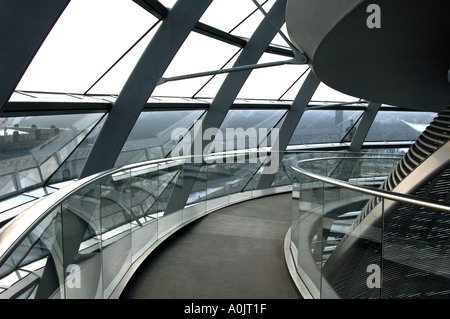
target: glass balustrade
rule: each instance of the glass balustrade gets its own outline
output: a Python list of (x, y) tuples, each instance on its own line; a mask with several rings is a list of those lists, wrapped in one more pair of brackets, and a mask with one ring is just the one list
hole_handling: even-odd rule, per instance
[[(355, 247), (350, 243), (355, 242), (371, 248), (370, 264), (383, 270), (392, 263), (400, 264), (393, 256), (388, 261), (385, 257), (402, 249), (402, 235), (394, 232), (383, 233), (383, 222), (361, 223), (355, 228), (355, 222), (369, 200), (376, 203), (382, 217), (387, 204), (385, 199), (374, 200), (374, 196), (312, 178), (293, 169), (293, 164), (302, 161), (302, 170), (346, 180), (358, 185), (378, 186), (398, 161), (399, 157), (374, 157), (370, 154), (359, 154), (353, 157), (341, 152), (331, 153), (334, 158), (322, 159), (331, 152), (300, 152), (290, 151), (284, 153), (270, 188), (263, 190), (257, 187), (262, 174), (261, 161), (250, 162), (248, 157), (239, 163), (236, 156), (211, 156), (201, 163), (192, 163), (191, 158), (183, 157), (153, 161), (126, 166), (75, 182), (45, 197), (0, 230), (0, 298), (117, 298), (136, 268), (163, 240), (190, 222), (215, 210), (241, 201), (279, 192), (293, 191), (293, 221), (291, 231), (291, 249), (299, 273), (315, 298), (354, 297), (343, 294), (337, 287), (345, 288), (348, 278), (331, 276), (338, 267), (344, 275), (349, 273), (340, 263), (348, 259), (346, 246)], [(181, 210), (166, 212), (173, 190), (182, 186), (184, 178), (192, 178), (196, 178), (185, 205)], [(381, 289), (373, 290), (365, 286), (370, 275), (365, 265), (360, 265), (362, 276), (354, 278), (354, 282), (360, 284), (360, 296), (382, 297)], [(423, 247), (424, 252), (445, 249), (445, 244), (437, 244), (431, 248)], [(443, 224), (436, 228), (436, 241), (442, 240)], [(338, 259), (336, 252), (343, 253)], [(391, 248), (385, 245), (392, 241)], [(346, 266), (352, 268), (354, 264), (350, 263)], [(446, 270), (437, 268), (438, 273)]]
[[(228, 205), (267, 194), (257, 189), (258, 176), (261, 172), (261, 163), (244, 160), (240, 162), (233, 156), (214, 155), (202, 163), (191, 163), (191, 158), (178, 158), (158, 160), (126, 166), (75, 182), (43, 198), (0, 230), (0, 298), (111, 298), (118, 297), (125, 284), (139, 264), (160, 242), (188, 223), (208, 213)], [(174, 188), (183, 185), (183, 179), (192, 178), (194, 173), (196, 179), (184, 209), (168, 213), (166, 209)], [(294, 158), (298, 159), (308, 156), (301, 153), (286, 152), (287, 161), (279, 163), (284, 175), (275, 179), (276, 191), (290, 191), (292, 183), (289, 177), (293, 175), (290, 165)]]
[(450, 236), (450, 207), (442, 201), (433, 201), (428, 198), (420, 198), (383, 191), (377, 187), (392, 170), (399, 158), (359, 158), (329, 158), (301, 161), (294, 166), (298, 181), (293, 184), (293, 214), (291, 232), (290, 251), (298, 275), (307, 289), (309, 297), (327, 299), (343, 298), (347, 299), (410, 298), (448, 298), (450, 294), (450, 253), (448, 247)]

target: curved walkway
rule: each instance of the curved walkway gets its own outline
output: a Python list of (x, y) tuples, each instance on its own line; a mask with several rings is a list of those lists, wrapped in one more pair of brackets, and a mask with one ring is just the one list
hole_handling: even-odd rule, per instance
[(291, 193), (270, 196), (241, 203), (219, 210), (192, 223), (169, 238), (152, 253), (133, 276), (122, 294), (120, 298), (135, 299), (151, 298), (166, 299), (202, 299), (296, 299), (300, 298), (292, 282), (286, 266), (283, 251), (284, 237), (291, 224)]

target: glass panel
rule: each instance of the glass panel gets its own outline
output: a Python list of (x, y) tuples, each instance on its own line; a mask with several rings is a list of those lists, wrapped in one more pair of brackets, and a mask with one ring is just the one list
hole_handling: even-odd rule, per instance
[[(19, 179), (13, 183), (18, 190), (38, 185), (42, 183), (58, 169), (60, 164), (75, 148), (82, 139), (86, 136), (88, 128), (95, 123), (100, 118), (101, 114), (80, 114), (77, 115), (39, 116), (27, 117), (1, 118), (0, 152), (3, 154), (0, 160), (0, 167), (2, 174), (11, 174), (19, 171), (18, 175), (13, 175)], [(14, 191), (12, 182), (10, 182), (8, 187), (4, 187), (0, 197), (7, 195)]]
[[(180, 76), (202, 72), (218, 70), (239, 50), (236, 47), (218, 40), (192, 32), (188, 37), (172, 61), (164, 74), (163, 78), (168, 78), (176, 76)], [(151, 96), (165, 96), (192, 97), (208, 80), (212, 76), (203, 76), (191, 79), (187, 79), (174, 81), (170, 81), (156, 87)]]
[(41, 164), (41, 171), (43, 179), (46, 179), (58, 169), (59, 165), (57, 161), (56, 156), (51, 156), (50, 158)]
[(156, 202), (158, 197), (158, 164), (151, 164), (131, 170), (131, 205), (133, 213), (141, 222), (145, 222), (154, 220), (158, 217), (152, 214)]
[(5, 262), (0, 269), (0, 285), (7, 288), (14, 285), (14, 293), (8, 289), (1, 292), (0, 296), (8, 298), (64, 298), (64, 291), (60, 289), (63, 282), (61, 275), (64, 272), (62, 262), (62, 247), (61, 214), (59, 206), (46, 216), (17, 247)]
[[(193, 97), (198, 98), (214, 98), (218, 92), (222, 85), (228, 74), (218, 74), (209, 78), (208, 80)], [(242, 49), (238, 49), (233, 55), (229, 57), (226, 64), (222, 65), (222, 69), (231, 68), (235, 64), (236, 60), (239, 56), (239, 54)]]
[(408, 112), (386, 111), (379, 111), (367, 135), (366, 141), (415, 141), (423, 131), (435, 117), (437, 113), (423, 112)]
[(68, 180), (78, 178), (80, 174), (84, 164), (95, 141), (106, 119), (106, 116), (99, 121), (94, 123), (85, 130), (90, 133), (88, 133), (83, 140), (79, 145), (70, 155), (53, 175), (49, 181), (50, 184)]
[[(252, 1), (240, 1), (240, 5), (243, 4), (249, 5), (246, 3), (249, 2), (253, 7), (253, 14), (234, 27), (230, 32), (231, 34), (244, 37), (246, 38), (250, 38), (261, 22), (264, 17), (263, 13), (259, 10), (255, 10), (257, 8)], [(275, 1), (271, 0), (267, 1), (259, 0), (258, 2), (262, 5), (265, 11), (268, 12)], [(222, 0), (225, 1), (227, 0)]]
[(311, 101), (320, 102), (353, 102), (361, 100), (359, 98), (344, 94), (344, 93), (340, 92), (329, 87), (325, 84), (321, 82), (315, 92), (311, 99)]
[(285, 87), (285, 90), (282, 95), (281, 95), (277, 98), (282, 101), (284, 100), (289, 101), (293, 101), (297, 96), (300, 90), (310, 71), (308, 67), (303, 73), (298, 74), (294, 81), (290, 84), (290, 86)]
[[(246, 169), (248, 173), (250, 169), (251, 171), (251, 177), (246, 184), (243, 191), (248, 192), (257, 189), (258, 184), (260, 176), (262, 170), (261, 167), (261, 163), (256, 163), (254, 164), (246, 164), (248, 165)], [(250, 196), (253, 196), (252, 192)], [(243, 165), (245, 164), (240, 164)]]
[[(255, 148), (259, 145), (264, 146), (270, 146), (273, 138), (266, 138), (272, 128), (276, 126), (286, 112), (286, 110), (278, 109), (256, 110), (241, 110), (231, 109), (228, 113), (215, 137), (209, 152), (217, 152)], [(205, 131), (204, 140), (211, 140), (211, 137)]]
[(176, 211), (165, 211), (169, 200), (178, 200), (172, 197), (172, 192), (175, 187), (180, 188), (182, 187), (181, 180), (179, 179), (181, 167), (178, 161), (173, 162), (163, 163), (158, 164), (158, 197), (154, 207), (161, 218), (158, 222), (158, 237), (160, 238), (179, 226), (183, 220), (183, 209)]
[(11, 173), (12, 174), (7, 174), (0, 176), (0, 194), (5, 194), (12, 193), (17, 190), (17, 189), (15, 181), (15, 174)]
[[(280, 46), (289, 47), (289, 45), (278, 32), (277, 34), (272, 41), (272, 44), (275, 45)], [(289, 38), (286, 24), (285, 22), (281, 28), (281, 30), (286, 37)]]
[(102, 228), (100, 214), (100, 182), (96, 182), (83, 188), (72, 195), (62, 205), (62, 215), (64, 239), (64, 252), (65, 286), (66, 298), (103, 298), (102, 281), (102, 267), (101, 240), (100, 242)]
[(312, 144), (319, 143), (338, 143), (347, 135), (346, 141), (351, 141), (351, 134), (346, 134), (349, 131), (355, 132), (358, 124), (359, 124), (358, 120), (362, 113), (362, 111), (319, 110), (307, 110), (303, 115), (290, 141), (290, 145)]
[(207, 200), (206, 209), (209, 211), (216, 208), (224, 206), (228, 204), (228, 190), (230, 182), (230, 172), (228, 167), (232, 167), (233, 163), (223, 163), (223, 158), (216, 158), (216, 161), (212, 161), (209, 165), (206, 166), (207, 174), (206, 178), (207, 192)]
[[(141, 113), (128, 138), (115, 164), (116, 168), (124, 165), (153, 159), (162, 158), (168, 156), (175, 144), (178, 140), (178, 136), (171, 136), (178, 132), (185, 133), (190, 130), (195, 121), (199, 119), (205, 111), (202, 110), (187, 110), (183, 111), (163, 111), (145, 112)], [(179, 154), (175, 154), (174, 156), (179, 156)]]
[(131, 222), (137, 220), (131, 210), (130, 170), (125, 170), (106, 177), (101, 180), (101, 195), (100, 199), (101, 203), (102, 246), (103, 282), (104, 298), (108, 298), (114, 290), (119, 282), (126, 272), (131, 264), (132, 243), (131, 238)]
[[(300, 225), (299, 216), (300, 218), (299, 210), (300, 204), (299, 197), (301, 186), (297, 181), (294, 181), (292, 185), (292, 208), (291, 213), (292, 211), (291, 218), (291, 241), (289, 246), (290, 248), (291, 255), (293, 259), (296, 266), (299, 264), (298, 257), (299, 256), (298, 251), (300, 237), (299, 232)], [(297, 269), (300, 267), (296, 267)]]
[(196, 179), (194, 183), (193, 187), (186, 204), (187, 205), (205, 201), (207, 196), (207, 165), (198, 164), (194, 163), (187, 163), (184, 165), (183, 178), (192, 178), (193, 174), (189, 174), (192, 172), (196, 172)]
[[(232, 0), (215, 0), (208, 8), (199, 21), (224, 31), (229, 32), (237, 26), (248, 16), (257, 9), (256, 5), (252, 1)], [(263, 8), (268, 11), (267, 1), (259, 1), (259, 3), (264, 4)], [(259, 12), (256, 12), (252, 15), (263, 15)], [(247, 33), (252, 30), (248, 30)]]
[(382, 277), (382, 298), (418, 299), (448, 299), (450, 294), (450, 253), (448, 247), (450, 236), (449, 226), (450, 218), (448, 213), (402, 203), (396, 203), (386, 200), (384, 210), (384, 223)]
[(133, 232), (132, 235), (133, 262), (157, 240), (157, 226), (158, 212), (156, 212), (155, 204), (158, 198), (158, 164), (151, 164), (131, 170), (131, 209), (136, 219), (132, 223)]
[(205, 179), (205, 169), (201, 169), (201, 164), (189, 163), (185, 163), (183, 167), (182, 173), (179, 179), (179, 184), (182, 184), (182, 182), (188, 182), (183, 179), (188, 179), (196, 177), (194, 184), (190, 193), (186, 204), (183, 210), (183, 221), (186, 222), (198, 217), (204, 214), (206, 210), (206, 189), (207, 185)]
[(299, 196), (297, 210), (297, 216), (294, 220), (299, 222), (297, 229), (298, 239), (296, 240), (297, 246), (297, 271), (300, 276), (307, 286), (314, 298), (320, 298), (321, 294), (321, 262), (322, 244), (320, 240), (322, 221), (322, 217), (323, 207), (322, 203), (323, 197), (323, 184), (320, 182), (315, 182), (308, 180), (307, 182), (303, 182), (300, 186)]
[(3, 212), (13, 208), (24, 204), (34, 200), (37, 198), (29, 196), (22, 194), (7, 199), (1, 202), (0, 205), (0, 212)]
[[(161, 23), (160, 23), (155, 27), (142, 39), (103, 76), (88, 92), (90, 94), (113, 94), (118, 95), (126, 82), (139, 59), (157, 31)], [(121, 57), (118, 54), (116, 58)], [(135, 40), (139, 40), (137, 36)], [(102, 74), (98, 74), (100, 77)]]
[(172, 8), (176, 2), (178, 0), (159, 0), (159, 2), (168, 8)]
[(322, 298), (341, 298), (350, 299), (361, 298), (365, 299), (380, 298), (380, 289), (373, 289), (368, 283), (372, 278), (369, 273), (375, 267), (381, 270), (381, 247), (382, 223), (371, 224), (365, 221), (361, 222), (354, 222), (365, 208), (370, 197), (368, 195), (332, 185), (325, 185), (324, 194), (324, 215), (322, 231), (323, 252), (322, 257), (323, 270), (322, 275)]
[[(283, 96), (286, 91), (307, 69), (309, 65), (290, 65), (289, 64), (276, 66), (256, 69), (254, 69), (240, 91), (237, 97), (245, 99), (265, 99), (276, 100)], [(258, 62), (258, 64), (288, 60), (291, 59), (277, 55), (265, 53)]]
[(156, 207), (158, 212), (164, 212), (164, 216), (167, 216), (166, 208), (172, 192), (175, 187), (180, 185), (178, 181), (180, 175), (181, 167), (181, 162), (177, 161), (170, 162), (158, 164), (158, 183), (157, 198)]
[(279, 168), (276, 173), (273, 181), (271, 187), (281, 186), (292, 185), (292, 182), (286, 172), (286, 170), (285, 166), (282, 161), (280, 164)]
[[(255, 170), (260, 166), (260, 163), (240, 163), (236, 162), (231, 164), (227, 164), (230, 171), (230, 175), (231, 179), (229, 184), (228, 191), (230, 195), (236, 195), (232, 198), (241, 199), (248, 198), (249, 195), (242, 194), (245, 190), (252, 190), (254, 187), (252, 178)], [(248, 185), (252, 185), (247, 189)]]
[[(416, 218), (419, 224), (427, 219), (416, 212), (408, 211), (409, 217), (405, 218), (406, 209), (397, 203), (386, 203), (380, 198), (303, 176), (299, 176), (299, 183), (294, 180), (293, 192), (294, 206), (293, 206), (291, 251), (297, 256), (296, 263), (298, 273), (314, 297), (328, 299), (333, 298), (353, 299), (396, 298), (400, 296), (387, 295), (394, 290), (400, 291), (402, 283), (397, 278), (407, 262), (406, 253), (400, 243), (405, 239), (405, 232), (398, 232), (400, 225), (419, 238), (424, 238), (424, 234), (417, 232), (407, 218)], [(388, 174), (398, 159), (373, 158), (348, 159), (328, 159), (301, 163), (301, 168), (322, 176), (334, 175), (362, 185), (371, 186), (382, 176)], [(386, 267), (391, 267), (391, 274), (384, 274)], [(406, 246), (410, 249), (414, 241), (408, 240)], [(423, 266), (413, 266), (414, 270), (423, 269)], [(384, 284), (384, 280), (388, 280), (389, 286)], [(410, 252), (411, 256), (416, 254), (417, 252)], [(405, 287), (406, 291), (412, 287)], [(421, 211), (421, 207), (415, 209)], [(400, 237), (395, 238), (394, 234)]]
[(19, 171), (18, 175), (21, 188), (26, 188), (35, 185), (39, 184), (42, 180), (42, 179), (37, 168), (32, 168), (27, 170)]
[(157, 19), (144, 10), (134, 2), (117, 0), (110, 1), (106, 4), (103, 0), (81, 0), (70, 2), (41, 47), (23, 77), (17, 88), (18, 90), (58, 92), (83, 93), (147, 30)]
[(227, 196), (228, 194), (228, 186), (230, 179), (230, 172), (227, 168), (232, 166), (234, 164), (222, 163), (224, 164), (218, 163), (213, 163), (207, 166), (207, 177), (206, 181), (207, 185), (207, 200), (212, 199), (220, 197)]

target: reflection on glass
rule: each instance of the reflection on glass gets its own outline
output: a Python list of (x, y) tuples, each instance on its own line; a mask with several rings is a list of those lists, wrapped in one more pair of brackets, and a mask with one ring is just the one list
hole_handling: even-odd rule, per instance
[(356, 130), (358, 124), (359, 124), (358, 120), (362, 113), (361, 111), (329, 110), (307, 110), (303, 115), (291, 139), (289, 144), (292, 145), (328, 143), (338, 143), (342, 141), (351, 141), (352, 136)]
[(102, 230), (101, 241), (103, 264), (109, 266), (103, 268), (103, 284), (104, 296), (108, 297), (112, 292), (131, 264), (132, 245), (131, 244), (131, 220), (137, 220), (131, 210), (130, 181), (130, 170), (125, 170), (103, 178), (100, 182), (100, 210)]
[[(0, 118), (0, 151), (1, 155), (0, 162), (0, 179), (8, 180), (1, 189), (0, 198), (17, 191), (39, 185), (46, 181), (59, 167), (67, 157), (87, 134), (90, 126), (100, 118), (101, 114), (82, 114), (78, 115), (40, 116), (29, 117)], [(15, 180), (10, 181), (11, 177)]]
[(63, 283), (62, 274), (63, 266), (62, 261), (63, 257), (61, 225), (61, 213), (58, 207), (45, 217), (22, 241), (11, 254), (0, 269), (0, 287), (8, 288), (14, 285), (14, 289), (9, 289), (4, 291), (0, 294), (0, 298), (18, 298), (22, 299), (47, 298), (64, 298), (64, 291), (59, 289)]
[[(450, 294), (449, 288), (450, 284), (450, 273), (449, 266), (450, 256), (448, 246), (450, 235), (448, 226), (450, 222), (450, 214), (428, 208), (384, 200), (383, 226), (384, 228), (382, 253), (384, 258), (382, 265), (383, 273), (381, 287), (383, 298), (417, 298), (448, 299)], [(434, 192), (433, 196), (445, 198), (447, 194), (438, 194)]]
[(415, 141), (423, 131), (435, 117), (437, 113), (425, 112), (409, 112), (387, 111), (379, 111), (367, 135), (366, 141)]
[[(209, 150), (210, 153), (245, 149), (271, 146), (272, 136), (267, 137), (270, 133), (272, 128), (280, 125), (283, 116), (287, 110), (279, 109), (251, 110), (242, 110), (232, 109), (227, 114), (219, 130), (216, 134)], [(205, 140), (210, 137), (205, 134)]]
[[(230, 203), (252, 198), (253, 192), (242, 193), (247, 184), (253, 184), (252, 178), (260, 163), (227, 163), (224, 158), (222, 162), (203, 164), (192, 164), (186, 169), (184, 161), (168, 160), (133, 168), (115, 171), (77, 190), (66, 198), (26, 236), (0, 268), (0, 293), (0, 297), (23, 298), (53, 297), (58, 298), (110, 298), (132, 265), (136, 261), (161, 238), (208, 211), (219, 208)], [(174, 187), (179, 187), (183, 178), (196, 178), (199, 183), (195, 184), (190, 201), (181, 211), (166, 213), (166, 208)], [(18, 294), (15, 288), (23, 284), (23, 288)], [(32, 192), (37, 195), (45, 191), (41, 190)]]
[(88, 133), (84, 138), (76, 149), (70, 153), (70, 154), (65, 160), (62, 165), (59, 166), (58, 170), (54, 172), (49, 181), (51, 184), (78, 178), (80, 174), (84, 164), (103, 125), (106, 119), (106, 115), (103, 118), (89, 126), (86, 130)]
[(62, 225), (64, 237), (63, 241), (64, 253), (65, 285), (65, 292), (66, 298), (98, 298), (103, 296), (102, 292), (98, 287), (102, 287), (101, 254), (101, 245), (100, 238), (101, 230), (100, 207), (100, 183), (96, 182), (85, 187), (69, 197), (62, 205)]
[[(413, 205), (372, 196), (363, 192), (308, 177), (302, 176), (299, 183), (294, 183), (293, 195), (294, 203), (293, 208), (291, 250), (295, 258), (298, 273), (315, 298), (373, 299), (386, 298), (448, 298), (449, 293), (448, 248), (449, 233), (446, 226), (450, 222), (449, 214), (429, 208), (424, 204)], [(338, 179), (345, 179), (364, 186), (377, 186), (392, 169), (398, 159), (373, 157), (364, 159), (329, 159), (300, 163), (301, 167), (322, 176), (334, 176)], [(439, 187), (430, 189), (427, 184), (416, 195), (427, 189), (427, 195), (438, 201), (448, 200), (448, 194), (440, 191)], [(446, 177), (435, 181), (436, 185), (447, 182)], [(348, 161), (348, 165), (341, 164)]]
[[(149, 160), (162, 158), (168, 156), (178, 140), (173, 136), (173, 132), (178, 129), (185, 130), (190, 130), (196, 120), (200, 118), (204, 112), (203, 110), (182, 110), (178, 111), (159, 111), (145, 112), (141, 113), (122, 150), (115, 164), (116, 168), (128, 164), (135, 163)], [(173, 155), (178, 156), (179, 154)]]

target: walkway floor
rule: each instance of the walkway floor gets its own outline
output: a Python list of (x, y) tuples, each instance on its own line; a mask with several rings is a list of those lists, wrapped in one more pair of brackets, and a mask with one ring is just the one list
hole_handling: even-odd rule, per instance
[(237, 204), (220, 210), (202, 218), (181, 230), (160, 245), (138, 269), (122, 294), (121, 298), (134, 299), (152, 298), (165, 299), (293, 299), (300, 298), (292, 283), (284, 261), (283, 248), (284, 237), (291, 223), (291, 193), (266, 197)]

